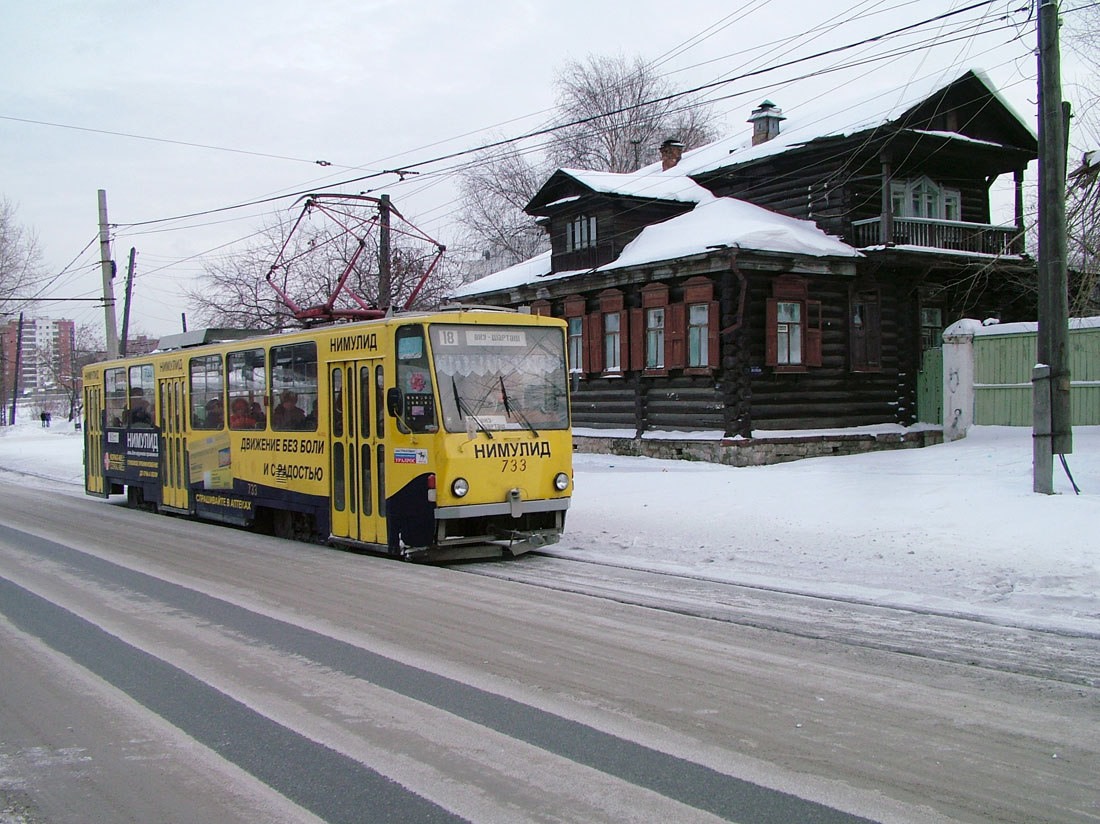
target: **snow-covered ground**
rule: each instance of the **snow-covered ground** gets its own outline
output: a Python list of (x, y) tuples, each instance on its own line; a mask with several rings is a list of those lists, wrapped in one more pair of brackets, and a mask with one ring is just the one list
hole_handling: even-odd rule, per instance
[[(1055, 464), (1055, 496), (1032, 493), (1031, 430), (1026, 428), (974, 427), (964, 440), (922, 449), (814, 459), (766, 467), (734, 468), (689, 462), (579, 454), (575, 456), (576, 487), (565, 536), (554, 552), (576, 558), (871, 603), (981, 617), (1001, 623), (1100, 635), (1100, 427), (1077, 427), (1068, 466), (1082, 492), (1077, 496), (1060, 464)], [(0, 429), (0, 469), (32, 473), (45, 488), (82, 484), (82, 438), (67, 423), (58, 421), (47, 431), (35, 421)]]

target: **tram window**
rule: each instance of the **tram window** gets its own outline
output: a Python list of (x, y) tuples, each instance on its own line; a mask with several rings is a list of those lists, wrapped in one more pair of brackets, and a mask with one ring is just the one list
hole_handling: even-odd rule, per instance
[(264, 429), (266, 425), (266, 413), (262, 404), (266, 397), (266, 362), (265, 353), (262, 347), (246, 351), (230, 352), (227, 356), (227, 378), (230, 415), (228, 428), (236, 430), (251, 430)]
[(443, 424), (448, 431), (459, 432), (471, 424), (479, 429), (565, 429), (568, 425), (568, 410), (564, 338), (560, 330), (548, 327), (468, 326), (433, 324), (430, 331), (437, 380), (440, 386), (440, 405)]
[(106, 393), (106, 425), (112, 427), (120, 427), (124, 425), (127, 412), (128, 388), (127, 372), (125, 368), (118, 368), (114, 369), (107, 369), (104, 374)]
[(314, 341), (271, 348), (271, 421), (273, 429), (280, 431), (315, 431), (317, 427), (317, 412), (318, 390), (316, 345)]
[(137, 428), (152, 428), (154, 420), (155, 386), (154, 388), (153, 368), (151, 364), (129, 367), (129, 386), (128, 425)]
[(399, 328), (396, 333), (397, 373), (397, 384), (402, 396), (402, 412), (397, 422), (402, 431), (410, 429), (414, 432), (433, 432), (437, 430), (434, 395), (432, 386), (431, 375), (423, 327), (419, 325), (407, 325)]
[(347, 403), (345, 414), (347, 419), (348, 431), (349, 438), (356, 438), (356, 397), (354, 391), (354, 368), (349, 366), (346, 371)]
[(360, 366), (359, 382), (360, 412), (361, 417), (360, 422), (360, 430), (364, 438), (369, 438), (371, 426), (370, 400), (372, 393), (371, 368), (368, 366)]
[(371, 454), (371, 448), (369, 443), (363, 443), (361, 447), (361, 477), (360, 481), (361, 489), (361, 511), (363, 515), (368, 515), (372, 514)]
[(333, 437), (342, 437), (344, 428), (344, 413), (342, 400), (343, 390), (343, 369), (337, 369), (332, 372), (331, 389), (332, 396), (331, 400), (332, 416), (331, 429)]
[(222, 375), (222, 359), (220, 355), (194, 357), (190, 361), (190, 392), (192, 425), (193, 429), (208, 430), (222, 429), (224, 422), (224, 395)]
[(384, 392), (384, 370), (383, 366), (379, 365), (375, 369), (375, 405), (376, 437), (380, 439), (384, 438), (385, 415)]
[(335, 442), (332, 447), (333, 463), (333, 483), (332, 490), (333, 506), (336, 511), (345, 511), (345, 479), (344, 456), (344, 444), (340, 442)]

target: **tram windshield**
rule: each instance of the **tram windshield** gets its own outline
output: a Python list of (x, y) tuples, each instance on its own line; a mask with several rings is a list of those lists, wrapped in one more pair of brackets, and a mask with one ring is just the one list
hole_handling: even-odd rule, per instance
[(528, 429), (534, 432), (546, 429), (564, 429), (568, 427), (567, 381), (563, 334), (559, 328), (518, 326), (433, 324), (429, 328), (435, 367), (437, 389), (443, 424), (451, 432), (478, 430)]

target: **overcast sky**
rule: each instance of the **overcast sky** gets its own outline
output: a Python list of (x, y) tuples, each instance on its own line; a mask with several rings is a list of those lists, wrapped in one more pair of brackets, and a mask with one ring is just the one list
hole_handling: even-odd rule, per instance
[[(216, 209), (287, 192), (330, 190), (333, 182), (410, 165), (538, 127), (552, 106), (554, 73), (568, 60), (595, 54), (639, 55), (656, 62), (676, 89), (685, 89), (852, 42), (973, 4), (959, 0), (846, 0), (842, 3), (770, 0), (725, 4), (695, 0), (611, 2), (596, 0), (423, 0), (346, 0), (152, 3), (129, 0), (8, 0), (0, 12), (0, 195), (16, 205), (18, 221), (39, 234), (53, 297), (95, 297), (100, 291), (97, 238), (97, 189), (107, 190), (114, 254), (122, 272), (131, 246), (139, 252), (132, 325), (154, 336), (179, 331), (181, 313), (189, 310), (180, 290), (211, 260), (257, 230), (265, 213), (293, 214), (292, 200), (144, 227), (126, 225)], [(1034, 123), (1034, 32), (1027, 13), (1011, 12), (1025, 3), (1000, 1), (922, 28), (919, 32), (722, 86), (714, 93), (728, 133), (748, 132), (748, 112), (767, 96), (789, 113), (813, 102), (941, 75), (946, 83), (970, 66), (982, 67), (1021, 115)], [(444, 244), (456, 242), (453, 178), (437, 173), (444, 163), (418, 167), (423, 175), (402, 182), (387, 174), (344, 187), (341, 192), (388, 192), (405, 215)], [(795, 76), (938, 38), (937, 47), (785, 85)], [(39, 314), (102, 324), (102, 311), (95, 303), (43, 303)]]

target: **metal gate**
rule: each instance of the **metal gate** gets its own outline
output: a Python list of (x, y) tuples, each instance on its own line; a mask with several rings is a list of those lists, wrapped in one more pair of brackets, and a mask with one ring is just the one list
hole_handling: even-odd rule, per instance
[(921, 366), (917, 378), (917, 422), (942, 425), (943, 421), (943, 350), (939, 347), (924, 350), (922, 355)]

